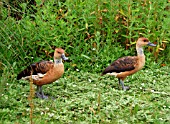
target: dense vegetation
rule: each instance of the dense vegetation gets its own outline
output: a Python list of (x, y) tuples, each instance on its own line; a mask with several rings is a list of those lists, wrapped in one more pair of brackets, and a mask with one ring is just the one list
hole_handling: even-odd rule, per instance
[[(8, 1), (3, 0), (0, 4), (0, 68), (0, 123), (23, 123), (28, 122), (33, 118), (34, 123), (53, 123), (57, 122), (64, 123), (78, 122), (87, 123), (163, 123), (170, 123), (170, 87), (170, 56), (170, 26), (170, 1), (168, 0), (111, 0), (58, 0), (54, 1), (36, 0), (28, 1), (30, 0), (9, 0)], [(51, 96), (57, 98), (53, 100), (41, 100), (34, 98), (32, 101), (34, 106), (33, 111), (33, 117), (29, 114), (30, 108), (29, 100), (27, 99), (29, 94), (29, 83), (26, 81), (16, 81), (16, 75), (28, 65), (43, 59), (49, 60), (53, 59), (53, 51), (55, 47), (61, 47), (66, 50), (66, 54), (71, 60), (71, 62), (65, 62), (65, 74), (58, 82), (44, 87), (45, 91)], [(122, 91), (118, 87), (116, 79), (112, 77), (100, 76), (101, 70), (114, 60), (125, 55), (135, 55), (135, 41), (140, 37), (147, 37), (152, 42), (157, 44), (156, 48), (145, 48), (146, 64), (143, 70), (127, 79), (126, 84), (131, 86), (130, 90), (126, 92)]]

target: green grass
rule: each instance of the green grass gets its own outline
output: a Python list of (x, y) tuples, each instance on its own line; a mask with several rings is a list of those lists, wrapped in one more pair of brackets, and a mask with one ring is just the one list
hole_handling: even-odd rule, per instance
[[(170, 123), (170, 71), (170, 67), (165, 67), (158, 69), (150, 69), (142, 70), (126, 79), (125, 84), (132, 88), (128, 91), (124, 92), (118, 84), (118, 82), (116, 78), (108, 76), (107, 75), (102, 77), (98, 74), (90, 73), (81, 71), (77, 71), (71, 72), (67, 70), (62, 78), (56, 82), (52, 84), (44, 86), (43, 87), (45, 94), (52, 96), (47, 100), (43, 100), (36, 98), (33, 99), (34, 106), (33, 117), (33, 122), (36, 123), (48, 124), (51, 123), (79, 123), (83, 124), (94, 123), (116, 123), (114, 124), (123, 123), (146, 123), (163, 124)], [(18, 81), (15, 79), (10, 83), (5, 84), (5, 90), (2, 95), (1, 93), (0, 122), (7, 124), (14, 123), (27, 123), (30, 121), (29, 114), (30, 109), (28, 100), (29, 92), (29, 83), (26, 81)]]

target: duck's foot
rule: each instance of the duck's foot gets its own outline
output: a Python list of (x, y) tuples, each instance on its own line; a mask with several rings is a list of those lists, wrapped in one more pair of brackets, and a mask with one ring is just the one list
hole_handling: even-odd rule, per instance
[(119, 78), (119, 83), (122, 87), (123, 90), (126, 91), (130, 89), (130, 87), (126, 86), (124, 86), (124, 82)]
[(36, 95), (38, 98), (44, 99), (48, 99), (48, 96), (45, 96), (42, 89), (42, 86), (37, 86), (37, 90)]
[(38, 93), (40, 92), (36, 92), (35, 95), (39, 98), (44, 99), (48, 99), (48, 96), (47, 96), (43, 94)]
[(126, 86), (125, 86), (121, 88), (125, 91), (126, 91), (130, 89), (130, 87)]

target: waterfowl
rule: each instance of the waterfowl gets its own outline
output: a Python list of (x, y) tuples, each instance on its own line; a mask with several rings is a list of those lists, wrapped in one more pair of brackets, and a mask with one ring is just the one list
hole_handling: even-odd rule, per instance
[(29, 80), (31, 75), (32, 76), (33, 82), (33, 84), (37, 85), (37, 89), (36, 96), (40, 98), (45, 99), (49, 97), (45, 96), (42, 90), (42, 86), (48, 84), (49, 84), (55, 81), (61, 77), (63, 75), (64, 71), (64, 65), (62, 61), (62, 59), (64, 60), (68, 60), (68, 59), (65, 55), (65, 51), (61, 48), (56, 48), (54, 52), (54, 63), (50, 61), (43, 61), (37, 62), (28, 66), (27, 68), (20, 72), (17, 76), (17, 80), (22, 79), (23, 79)]
[(123, 90), (126, 90), (130, 88), (128, 86), (124, 86), (124, 81), (126, 77), (135, 73), (142, 69), (142, 68), (145, 64), (145, 56), (143, 50), (143, 46), (147, 46), (145, 45), (152, 46), (156, 46), (156, 45), (152, 43), (146, 38), (142, 37), (137, 40), (136, 45), (137, 56), (128, 56), (120, 58), (114, 61), (110, 66), (106, 67), (102, 73), (102, 75), (108, 74), (109, 75), (117, 77), (119, 81), (119, 83), (122, 87)]

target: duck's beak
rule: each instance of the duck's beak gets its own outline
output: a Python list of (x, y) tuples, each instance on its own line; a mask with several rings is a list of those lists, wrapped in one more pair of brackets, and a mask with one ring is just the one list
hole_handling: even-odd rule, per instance
[(150, 42), (149, 41), (147, 45), (150, 46), (156, 46), (156, 45)]
[(64, 53), (61, 55), (61, 58), (66, 61), (67, 59), (68, 61), (68, 57), (66, 57)]

